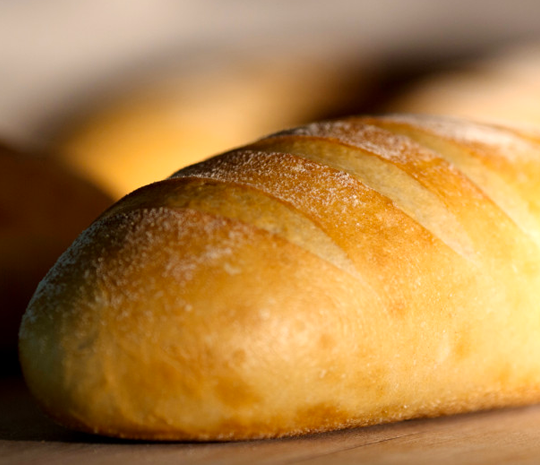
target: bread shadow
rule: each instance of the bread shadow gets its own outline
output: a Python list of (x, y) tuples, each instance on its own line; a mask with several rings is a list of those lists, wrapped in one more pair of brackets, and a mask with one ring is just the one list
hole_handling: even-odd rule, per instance
[(97, 436), (67, 429), (57, 424), (42, 412), (32, 398), (21, 376), (13, 376), (0, 379), (0, 440), (15, 441), (26, 441), (80, 443), (121, 444), (136, 443), (141, 441), (133, 441)]
[(0, 441), (47, 442), (93, 444), (126, 445), (173, 444), (196, 446), (201, 444), (212, 445), (234, 444), (234, 442), (225, 443), (221, 441), (207, 441), (203, 443), (190, 441), (150, 441), (126, 439), (95, 435), (68, 429), (58, 424), (41, 411), (31, 396), (21, 376), (0, 377)]

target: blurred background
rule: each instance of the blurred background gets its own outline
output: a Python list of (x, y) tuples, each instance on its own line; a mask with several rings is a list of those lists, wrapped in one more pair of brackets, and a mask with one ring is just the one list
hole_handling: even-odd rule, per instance
[(40, 278), (75, 237), (109, 204), (136, 188), (169, 175), (181, 167), (275, 131), (314, 120), (353, 114), (394, 111), (444, 114), (524, 124), (533, 129), (540, 123), (540, 2), (532, 0), (497, 1), (375, 0), (275, 0), (267, 3), (238, 0), (3, 0), (0, 4), (0, 232), (0, 303), (2, 310), (0, 344), (7, 373), (16, 370), (16, 336), (19, 319)]

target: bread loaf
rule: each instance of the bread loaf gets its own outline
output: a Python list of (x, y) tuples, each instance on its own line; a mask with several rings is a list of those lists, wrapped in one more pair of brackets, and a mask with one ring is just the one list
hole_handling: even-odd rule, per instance
[(540, 399), (540, 316), (537, 294), (540, 283), (540, 145), (509, 130), (448, 119), (409, 116), (359, 117), (315, 124), (279, 133), (179, 171), (170, 178), (139, 189), (110, 208), (77, 239), (40, 284), (26, 312), (20, 332), (20, 357), (27, 383), (43, 409), (62, 424), (80, 430), (119, 437), (164, 440), (230, 440), (284, 436), (536, 402)]

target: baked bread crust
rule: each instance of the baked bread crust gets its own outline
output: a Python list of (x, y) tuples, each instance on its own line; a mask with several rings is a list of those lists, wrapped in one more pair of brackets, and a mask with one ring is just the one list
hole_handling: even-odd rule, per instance
[(20, 357), (27, 383), (44, 410), (65, 425), (85, 431), (136, 439), (177, 440), (233, 440), (284, 436), (540, 401), (540, 315), (535, 292), (540, 283), (540, 146), (509, 130), (454, 120), (399, 116), (355, 118), (315, 124), (278, 134), (179, 171), (169, 179), (141, 188), (114, 205), (77, 239), (40, 284), (25, 315), (20, 333)]

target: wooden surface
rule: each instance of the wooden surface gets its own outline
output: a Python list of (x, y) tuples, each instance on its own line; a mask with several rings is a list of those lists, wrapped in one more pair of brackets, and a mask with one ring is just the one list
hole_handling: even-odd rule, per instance
[(28, 394), (21, 378), (0, 379), (0, 464), (74, 464), (78, 465), (97, 464), (292, 464), (415, 464), (419, 465), (428, 464), (444, 465), (449, 464), (540, 464), (540, 406), (485, 412), (434, 419), (418, 420), (367, 428), (361, 428), (299, 438), (230, 443), (149, 443), (108, 439), (70, 431), (54, 424), (39, 411)]

